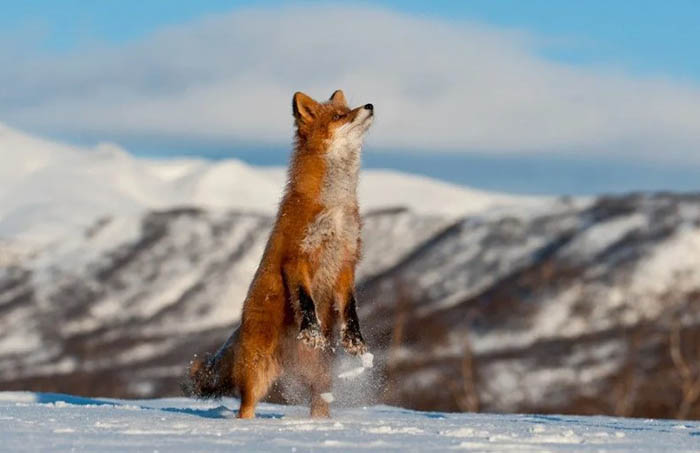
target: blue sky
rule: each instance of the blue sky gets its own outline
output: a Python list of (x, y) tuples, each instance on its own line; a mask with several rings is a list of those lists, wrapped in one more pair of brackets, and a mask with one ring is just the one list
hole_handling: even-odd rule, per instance
[[(291, 120), (287, 113), (290, 93), (300, 88), (319, 98), (337, 86), (345, 88), (353, 102), (373, 101), (378, 107), (378, 121), (368, 142), (367, 166), (403, 169), (488, 189), (536, 193), (586, 193), (659, 189), (700, 190), (700, 60), (696, 54), (700, 35), (700, 1), (633, 1), (386, 1), (366, 3), (316, 3), (158, 0), (30, 1), (3, 1), (0, 19), (0, 65), (7, 69), (0, 76), (0, 120), (29, 132), (83, 144), (111, 139), (138, 154), (169, 156), (185, 154), (219, 158), (234, 156), (259, 164), (283, 164), (287, 159)], [(372, 35), (357, 43), (356, 33)]]
[[(700, 41), (700, 2), (693, 0), (671, 0), (666, 2), (655, 0), (588, 0), (584, 2), (540, 0), (492, 0), (446, 1), (384, 0), (371, 3), (393, 9), (451, 20), (462, 19), (536, 31), (552, 39), (551, 46), (543, 50), (550, 57), (583, 64), (608, 64), (643, 73), (700, 79), (700, 60), (697, 56), (697, 45)], [(260, 6), (273, 7), (285, 2), (213, 0), (202, 2), (187, 0), (101, 0), (93, 3), (82, 0), (30, 0), (18, 2), (4, 0), (0, 22), (4, 36), (29, 28), (42, 28), (44, 34), (36, 38), (35, 45), (46, 52), (59, 52), (100, 42), (117, 43), (138, 39), (162, 26), (182, 23), (205, 15), (222, 13), (235, 8)]]

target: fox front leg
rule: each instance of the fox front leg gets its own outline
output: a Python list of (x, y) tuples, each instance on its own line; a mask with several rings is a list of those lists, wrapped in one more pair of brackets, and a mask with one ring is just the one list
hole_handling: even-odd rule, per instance
[(322, 332), (320, 324), (317, 317), (315, 304), (310, 294), (301, 286), (298, 289), (298, 301), (301, 319), (300, 331), (297, 338), (310, 347), (324, 349), (328, 346), (328, 342)]
[(341, 328), (341, 342), (346, 352), (353, 355), (360, 355), (367, 352), (367, 347), (360, 330), (359, 318), (357, 314), (355, 293), (351, 291), (343, 308), (343, 324)]
[(285, 285), (290, 296), (290, 301), (296, 314), (300, 320), (300, 330), (297, 338), (310, 347), (323, 349), (328, 345), (328, 341), (323, 335), (316, 311), (316, 306), (310, 291), (310, 278), (308, 268), (308, 263), (302, 260), (297, 260), (285, 264), (283, 268), (283, 273)]

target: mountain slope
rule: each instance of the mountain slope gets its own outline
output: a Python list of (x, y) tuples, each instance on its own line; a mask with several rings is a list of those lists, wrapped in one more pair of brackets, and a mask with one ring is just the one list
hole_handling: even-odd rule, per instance
[[(364, 282), (364, 297), (375, 302), (363, 307), (363, 316), (374, 321), (373, 342), (391, 345), (384, 358), (390, 375), (398, 377), (391, 384), (386, 400), (395, 403), (411, 401), (410, 407), (458, 410), (476, 406), (492, 411), (544, 411), (551, 412), (655, 414), (675, 417), (682, 398), (682, 380), (672, 354), (676, 352), (692, 364), (690, 374), (700, 380), (698, 357), (700, 338), (700, 196), (643, 195), (601, 198), (589, 207), (548, 213), (525, 221), (507, 216), (490, 220), (467, 218), (458, 222), (392, 268)], [(700, 402), (695, 399), (686, 415), (700, 416)], [(677, 333), (679, 341), (675, 352), (670, 338)]]
[[(628, 400), (627, 413), (674, 417), (682, 400), (681, 383), (670, 353), (670, 334), (679, 331), (682, 355), (693, 359), (700, 334), (699, 281), (700, 197), (660, 195), (601, 199), (585, 208), (563, 204), (546, 214), (531, 217), (471, 216), (458, 220), (416, 215), (406, 210), (384, 210), (365, 215), (365, 256), (360, 269), (360, 315), (377, 360), (377, 375), (385, 384), (364, 391), (364, 402), (377, 400), (423, 409), (462, 410), (616, 413), (620, 399)], [(147, 215), (103, 220), (75, 237), (0, 270), (0, 384), (3, 388), (78, 391), (88, 394), (144, 396), (175, 394), (186, 360), (196, 352), (215, 350), (237, 322), (243, 299), (271, 226), (270, 216), (232, 211), (215, 213), (189, 208), (154, 212)], [(685, 415), (697, 417), (697, 402)]]

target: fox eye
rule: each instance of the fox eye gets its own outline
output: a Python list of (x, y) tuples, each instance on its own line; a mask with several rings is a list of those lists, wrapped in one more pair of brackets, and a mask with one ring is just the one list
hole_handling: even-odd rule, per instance
[(335, 114), (333, 117), (333, 121), (338, 121), (341, 117), (341, 115), (339, 114)]

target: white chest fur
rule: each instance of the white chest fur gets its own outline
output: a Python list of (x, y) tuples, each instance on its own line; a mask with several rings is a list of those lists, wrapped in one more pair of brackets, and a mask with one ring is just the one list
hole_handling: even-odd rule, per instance
[(355, 214), (357, 203), (357, 186), (360, 161), (361, 140), (349, 140), (345, 137), (341, 137), (332, 143), (326, 156), (326, 171), (320, 196), (320, 200), (324, 208), (309, 225), (301, 245), (302, 251), (309, 253), (320, 251), (319, 262), (315, 273), (312, 277), (312, 289), (314, 293), (325, 293), (334, 287), (339, 273), (350, 258), (356, 256), (360, 232), (360, 226)]
[(326, 295), (331, 295), (339, 274), (345, 266), (352, 262), (357, 253), (358, 242), (360, 234), (360, 225), (351, 209), (344, 206), (337, 206), (321, 212), (308, 227), (306, 236), (302, 242), (302, 250), (310, 254), (318, 253), (318, 264), (312, 277), (312, 292), (314, 297), (322, 298)]

